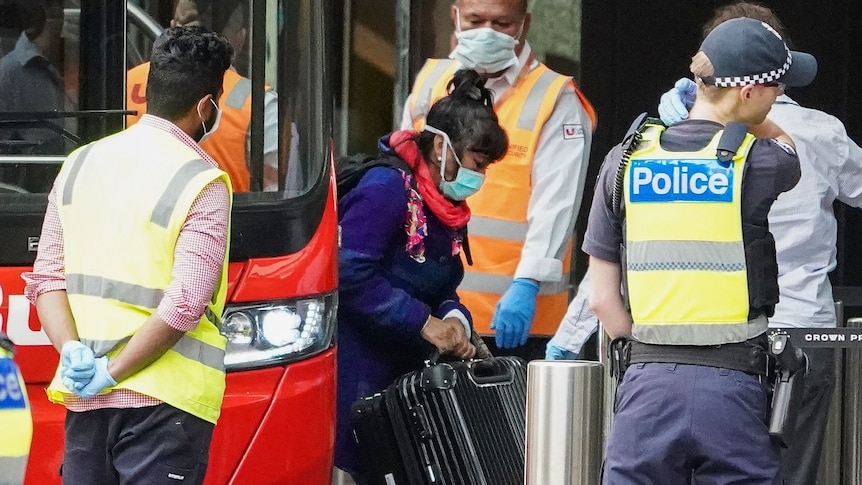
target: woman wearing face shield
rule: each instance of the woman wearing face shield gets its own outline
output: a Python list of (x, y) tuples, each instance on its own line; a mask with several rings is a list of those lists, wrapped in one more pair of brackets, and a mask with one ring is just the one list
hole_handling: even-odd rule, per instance
[(359, 484), (364, 483), (350, 426), (350, 408), (355, 400), (382, 390), (402, 374), (419, 368), (433, 351), (457, 358), (471, 358), (476, 350), (470, 342), (471, 315), (461, 303), (455, 291), (464, 274), (461, 258), (470, 212), (466, 199), (480, 189), (487, 166), (505, 155), (509, 142), (494, 113), (491, 92), (484, 87), (484, 79), (475, 70), (458, 71), (448, 86), (448, 96), (442, 98), (430, 109), (424, 131), (403, 130), (390, 133), (379, 140), (380, 157), (399, 158), (407, 167), (378, 166), (367, 171), (356, 186), (340, 198), (338, 210), (342, 241), (339, 257), (338, 378), (336, 466), (350, 473)]

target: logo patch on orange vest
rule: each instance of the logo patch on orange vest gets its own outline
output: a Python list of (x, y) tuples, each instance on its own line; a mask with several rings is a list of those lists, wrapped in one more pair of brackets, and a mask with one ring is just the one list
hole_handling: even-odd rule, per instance
[(572, 139), (579, 139), (584, 137), (584, 130), (582, 124), (563, 124), (563, 138), (567, 140)]
[(528, 148), (527, 146), (521, 145), (510, 144), (508, 150), (507, 156), (512, 157), (522, 158), (527, 156)]

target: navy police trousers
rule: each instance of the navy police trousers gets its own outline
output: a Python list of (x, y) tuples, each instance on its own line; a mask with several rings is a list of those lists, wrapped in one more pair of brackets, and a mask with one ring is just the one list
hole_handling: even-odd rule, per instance
[(779, 449), (770, 439), (767, 425), (768, 407), (766, 393), (756, 377), (739, 371), (703, 366), (655, 363), (642, 363), (629, 366), (617, 395), (617, 410), (614, 416), (607, 448), (603, 485), (781, 485)]

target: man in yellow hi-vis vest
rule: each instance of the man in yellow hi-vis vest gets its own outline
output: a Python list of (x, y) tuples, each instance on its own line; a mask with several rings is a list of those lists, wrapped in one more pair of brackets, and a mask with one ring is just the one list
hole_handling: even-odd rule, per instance
[(807, 86), (816, 75), (817, 63), (810, 54), (790, 51), (777, 31), (762, 21), (743, 17), (724, 21), (708, 34), (689, 65), (699, 91), (688, 119), (666, 128), (658, 122), (647, 123), (608, 153), (597, 183), (583, 248), (590, 257), (590, 304), (611, 337), (631, 336), (628, 365), (619, 388), (606, 454), (604, 484), (620, 485), (655, 483), (670, 485), (741, 482), (756, 485), (782, 484), (778, 442), (771, 437), (765, 384), (771, 368), (766, 331), (779, 296), (776, 251), (767, 216), (778, 195), (793, 188), (800, 178), (800, 163), (792, 140), (767, 114), (786, 86)]
[(3, 436), (0, 440), (0, 485), (19, 485), (23, 482), (32, 438), (33, 424), (25, 386), (19, 370), (13, 359), (13, 345), (4, 333), (0, 332), (0, 427), (3, 431)]
[(167, 29), (153, 44), (147, 112), (135, 126), (77, 149), (66, 158), (50, 194), (33, 273), (24, 273), (26, 296), (35, 304), (42, 326), (60, 355), (60, 365), (48, 389), (49, 400), (67, 406), (62, 474), (64, 484), (174, 483), (195, 484), (203, 482), (214, 425), (220, 413), (225, 384), (224, 358), (225, 340), (217, 330), (226, 295), (229, 218), (232, 193), (229, 178), (197, 144), (217, 129), (220, 115), (217, 103), (233, 51), (224, 38), (199, 26)]
[(462, 301), (472, 314), (476, 328), (482, 334), (495, 333), (497, 347), (512, 348), (525, 344), (528, 335), (552, 336), (565, 312), (568, 300), (573, 228), (580, 204), (596, 118), (592, 107), (570, 78), (552, 71), (538, 61), (526, 40), (531, 20), (526, 0), (456, 0), (451, 13), (457, 42), (448, 59), (429, 59), (418, 75), (403, 112), (402, 128), (422, 129), (425, 115), (435, 100), (445, 95), (445, 87), (455, 71), (463, 67), (475, 69), (489, 77), (487, 85), (495, 94), (495, 111), (509, 138), (509, 154), (488, 170), (482, 191), (468, 199), (473, 214), (468, 229), (473, 264), (465, 266), (465, 277), (458, 291)]

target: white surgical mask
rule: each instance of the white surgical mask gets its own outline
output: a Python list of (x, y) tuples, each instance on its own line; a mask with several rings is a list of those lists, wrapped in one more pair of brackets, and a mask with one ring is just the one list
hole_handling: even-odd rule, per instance
[[(461, 30), (460, 19), (460, 11), (456, 8), (456, 35), (458, 42), (454, 50), (450, 53), (449, 57), (458, 61), (469, 69), (473, 69), (482, 74), (497, 73), (517, 64), (518, 60), (514, 50), (518, 44), (518, 40), (506, 34), (497, 31), (489, 27), (484, 27), (466, 30)], [(519, 38), (523, 27), (523, 21), (517, 36)]]
[[(443, 131), (430, 126), (426, 125), (425, 130), (443, 137), (443, 149), (440, 161), (440, 169), (441, 181), (439, 187), (442, 194), (451, 200), (456, 201), (464, 200), (478, 191), (481, 187), (484, 181), (485, 175), (479, 172), (463, 167), (459, 159), (452, 146), (449, 136)], [(454, 181), (447, 181), (445, 177), (446, 157), (451, 148), (452, 152), (459, 167)]]
[(213, 105), (216, 111), (215, 120), (212, 125), (209, 129), (207, 129), (206, 122), (203, 118), (201, 111), (201, 106), (200, 102), (198, 103), (197, 110), (202, 126), (203, 130), (203, 134), (198, 141), (198, 144), (202, 142), (210, 136), (218, 129), (220, 122), (222, 111), (211, 97), (210, 101)]

